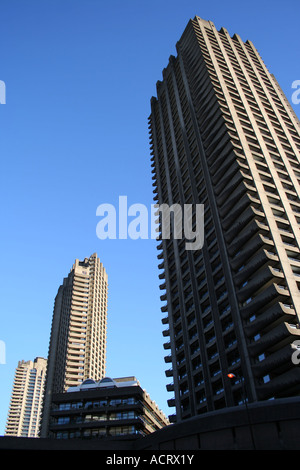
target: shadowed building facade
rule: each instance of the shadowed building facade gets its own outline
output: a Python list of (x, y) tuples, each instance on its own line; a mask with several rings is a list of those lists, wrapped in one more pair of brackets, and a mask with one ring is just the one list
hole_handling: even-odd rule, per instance
[[(190, 20), (176, 47), (177, 57), (171, 56), (161, 81), (157, 82), (157, 97), (152, 97), (149, 121), (154, 200), (158, 204), (204, 204), (204, 246), (199, 250), (185, 250), (185, 239), (161, 239), (159, 246), (160, 273), (164, 318), (165, 360), (169, 367), (165, 374), (173, 380), (166, 388), (175, 394), (168, 402), (177, 412), (170, 419), (179, 421), (198, 414), (240, 404), (246, 399), (250, 402), (300, 395), (300, 369), (292, 362), (292, 354), (296, 352), (296, 340), (300, 340), (299, 318), (300, 314), (300, 262), (299, 239), (300, 209), (299, 121), (274, 77), (267, 69), (251, 41), (243, 42), (238, 35), (230, 36), (226, 29), (217, 30), (212, 22), (196, 17)], [(235, 382), (229, 381), (228, 372), (233, 372), (237, 378)]]
[(96, 253), (82, 261), (76, 259), (72, 269), (59, 288), (55, 301), (49, 347), (47, 372), (41, 436), (45, 437), (48, 433), (49, 415), (53, 393), (63, 393), (70, 387), (78, 385), (84, 380), (92, 377), (97, 381), (105, 376), (106, 360), (107, 297), (108, 280), (106, 271)]

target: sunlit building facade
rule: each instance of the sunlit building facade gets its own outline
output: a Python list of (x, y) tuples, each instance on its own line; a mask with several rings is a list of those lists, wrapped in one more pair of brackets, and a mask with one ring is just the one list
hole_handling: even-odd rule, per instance
[(38, 356), (34, 361), (19, 361), (15, 373), (13, 387), (5, 432), (5, 436), (28, 437), (38, 438), (42, 409), (47, 360)]
[[(196, 17), (190, 20), (176, 47), (177, 57), (171, 56), (161, 81), (157, 82), (157, 96), (152, 98), (149, 122), (154, 195), (156, 204), (204, 204), (204, 246), (199, 250), (185, 250), (186, 239), (162, 239), (159, 243), (159, 262), (164, 318), (165, 360), (169, 367), (165, 374), (172, 380), (167, 388), (175, 396), (168, 401), (176, 410), (170, 419), (179, 421), (194, 415), (242, 403), (300, 395), (300, 369), (291, 361), (300, 337), (300, 259), (299, 240), (300, 206), (299, 121), (274, 77), (268, 70), (251, 41), (244, 42), (238, 35), (231, 36), (225, 28), (217, 30), (212, 22)], [(235, 380), (229, 380), (228, 372), (234, 373)]]
[(76, 259), (72, 269), (59, 288), (55, 301), (49, 348), (46, 386), (42, 428), (42, 437), (46, 435), (47, 431), (52, 394), (65, 392), (68, 388), (80, 384), (84, 380), (91, 377), (95, 380), (99, 380), (105, 376), (106, 362), (107, 299), (108, 287), (108, 279), (106, 271), (96, 253), (82, 261)]

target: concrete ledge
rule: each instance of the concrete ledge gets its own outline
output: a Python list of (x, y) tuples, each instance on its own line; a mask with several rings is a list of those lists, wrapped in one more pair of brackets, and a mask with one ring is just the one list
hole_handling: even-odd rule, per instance
[(183, 450), (244, 450), (248, 449), (267, 450), (279, 450), (300, 449), (300, 397), (286, 399), (280, 399), (241, 406), (221, 410), (194, 417), (180, 423), (172, 425), (137, 441), (134, 449)]

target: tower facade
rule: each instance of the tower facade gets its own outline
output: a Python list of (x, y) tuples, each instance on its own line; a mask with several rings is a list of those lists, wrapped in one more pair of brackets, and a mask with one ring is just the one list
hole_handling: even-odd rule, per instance
[(90, 378), (98, 381), (105, 376), (106, 356), (107, 301), (108, 279), (106, 271), (96, 253), (82, 261), (76, 259), (74, 264), (68, 276), (59, 288), (55, 301), (48, 356), (48, 361), (42, 429), (42, 438), (47, 434), (49, 414), (52, 394), (65, 392), (68, 388), (80, 384), (84, 380)]
[[(176, 412), (170, 419), (182, 420), (191, 416), (249, 401), (256, 401), (300, 395), (300, 370), (292, 359), (300, 339), (300, 261), (299, 238), (300, 210), (300, 135), (300, 123), (274, 77), (270, 74), (251, 41), (244, 42), (237, 34), (231, 37), (226, 29), (217, 30), (212, 22), (196, 17), (190, 21), (176, 46), (177, 56), (171, 56), (161, 81), (157, 82), (157, 96), (152, 98), (149, 121), (154, 197), (156, 204), (204, 205), (204, 245), (199, 250), (185, 250), (185, 239), (161, 239), (158, 245), (162, 284), (163, 318), (166, 354), (165, 360), (169, 367), (165, 374), (174, 379), (166, 388), (175, 394), (169, 401), (169, 406), (175, 406)], [(229, 380), (228, 373), (234, 373), (235, 381)]]
[(15, 374), (13, 387), (5, 432), (5, 436), (28, 437), (38, 437), (42, 409), (47, 360), (39, 357), (32, 361), (19, 361)]

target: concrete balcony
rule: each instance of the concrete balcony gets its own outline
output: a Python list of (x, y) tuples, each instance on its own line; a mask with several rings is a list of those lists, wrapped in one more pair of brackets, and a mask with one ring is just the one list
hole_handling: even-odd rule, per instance
[(255, 219), (251, 222), (249, 223), (245, 229), (241, 231), (239, 235), (233, 239), (233, 241), (229, 244), (228, 248), (228, 252), (230, 256), (232, 256), (239, 250), (253, 237), (255, 233), (259, 232), (263, 234), (265, 234), (269, 233), (269, 227)]
[(267, 266), (255, 273), (252, 278), (248, 281), (246, 285), (237, 292), (237, 296), (240, 302), (242, 302), (253, 295), (257, 291), (263, 287), (267, 287), (271, 281), (277, 282), (275, 281), (280, 282), (280, 279), (284, 279), (283, 273), (275, 271), (272, 267)]
[(248, 262), (243, 267), (243, 269), (239, 270), (234, 276), (234, 280), (237, 287), (247, 280), (255, 273), (266, 263), (269, 265), (274, 265), (278, 263), (279, 259), (277, 255), (271, 256), (265, 248), (256, 253), (255, 257), (252, 257), (250, 261), (246, 261)]
[(244, 319), (249, 318), (252, 314), (257, 314), (261, 311), (263, 311), (267, 308), (269, 303), (275, 304), (277, 302), (281, 302), (285, 303), (285, 302), (289, 297), (289, 293), (287, 290), (281, 289), (274, 283), (270, 285), (270, 286), (263, 290), (250, 301), (247, 305), (243, 306), (240, 310), (241, 314)]
[(269, 355), (262, 361), (253, 365), (252, 368), (253, 373), (256, 378), (261, 378), (267, 375), (274, 374), (278, 375), (278, 376), (295, 367), (295, 366), (292, 362), (292, 354), (296, 351), (296, 347), (292, 343), (285, 346), (281, 349)]
[(232, 219), (232, 224), (224, 233), (225, 239), (229, 245), (233, 240), (234, 240), (251, 220), (251, 219), (255, 219), (255, 215), (254, 210), (252, 206), (250, 206), (246, 208), (246, 210), (241, 215), (237, 221), (233, 220)]
[(171, 369), (169, 369), (165, 371), (166, 378), (167, 377), (173, 377), (173, 370)]
[(295, 394), (300, 393), (300, 370), (299, 366), (295, 366), (284, 374), (280, 375), (276, 378), (274, 378), (269, 382), (257, 388), (258, 399), (261, 400), (267, 399), (272, 397), (275, 395), (278, 397), (282, 397), (289, 396), (289, 394)]
[(170, 392), (174, 391), (174, 383), (170, 383), (172, 384), (167, 384), (166, 387), (167, 391)]
[(250, 323), (249, 323), (244, 326), (244, 330), (247, 337), (250, 338), (259, 333), (264, 333), (268, 331), (276, 326), (280, 323), (285, 322), (290, 323), (294, 323), (295, 319), (295, 313), (294, 309), (286, 307), (282, 302), (279, 302), (273, 305), (263, 312), (257, 315), (255, 319)]
[(285, 322), (283, 322), (276, 327), (271, 330), (267, 333), (263, 335), (256, 341), (248, 345), (248, 349), (251, 356), (255, 357), (264, 352), (268, 351), (268, 353), (277, 351), (296, 340), (300, 340), (300, 329), (293, 326)]
[(231, 258), (230, 262), (233, 269), (236, 270), (244, 263), (246, 264), (250, 257), (260, 249), (262, 248), (267, 249), (274, 246), (272, 241), (267, 239), (259, 233), (251, 239), (245, 246), (245, 248), (240, 251), (234, 258)]
[(170, 355), (166, 356), (164, 358), (165, 363), (172, 363), (172, 356)]

